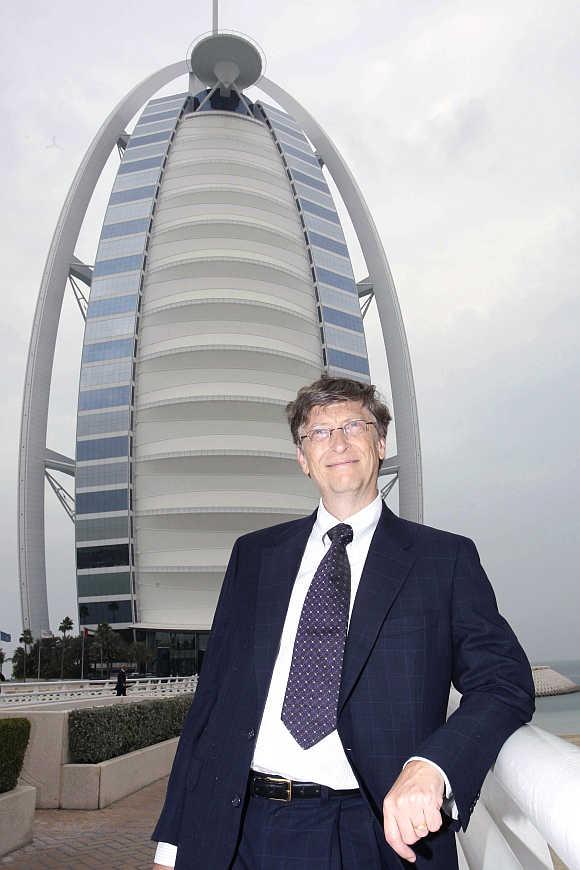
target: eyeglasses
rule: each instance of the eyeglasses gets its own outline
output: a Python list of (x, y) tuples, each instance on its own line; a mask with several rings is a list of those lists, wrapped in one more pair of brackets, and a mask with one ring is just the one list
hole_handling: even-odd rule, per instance
[(315, 427), (306, 434), (299, 436), (301, 444), (307, 438), (314, 443), (322, 443), (330, 440), (332, 433), (339, 430), (343, 432), (344, 437), (348, 441), (362, 437), (367, 431), (369, 425), (377, 425), (376, 421), (355, 420), (345, 423), (343, 426), (331, 428), (325, 427)]

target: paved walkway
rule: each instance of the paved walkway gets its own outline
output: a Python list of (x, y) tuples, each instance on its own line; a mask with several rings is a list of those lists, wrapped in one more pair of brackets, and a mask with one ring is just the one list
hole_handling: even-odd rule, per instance
[[(155, 845), (149, 838), (159, 815), (165, 794), (168, 778), (164, 778), (101, 811), (37, 810), (35, 815), (33, 843), (0, 859), (0, 867), (12, 870), (75, 870), (77, 868), (91, 868), (101, 870), (152, 870)], [(565, 866), (552, 851), (555, 870), (568, 870)], [(573, 740), (580, 746), (580, 737)]]
[(89, 868), (107, 870), (152, 870), (155, 844), (149, 839), (160, 812), (168, 779), (164, 778), (101, 811), (37, 810), (35, 814), (33, 843), (0, 859), (0, 867), (12, 870), (41, 870)]

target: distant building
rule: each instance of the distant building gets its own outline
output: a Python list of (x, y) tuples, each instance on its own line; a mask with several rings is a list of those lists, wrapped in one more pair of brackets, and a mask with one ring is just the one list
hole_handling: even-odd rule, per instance
[[(283, 409), (299, 388), (325, 372), (370, 380), (361, 301), (375, 294), (387, 349), (399, 452), (384, 464), (385, 481), (398, 479), (400, 513), (421, 520), (422, 494), (418, 427), (410, 361), (396, 296), (381, 243), (358, 189), (336, 149), (301, 106), (261, 74), (261, 55), (246, 38), (216, 33), (199, 41), (192, 52), (188, 92), (146, 100), (160, 87), (188, 70), (178, 63), (153, 75), (124, 99), (101, 128), (73, 182), (48, 259), (35, 320), (24, 401), (20, 478), (20, 572), (24, 623), (35, 635), (48, 626), (42, 519), (44, 476), (48, 468), (74, 474), (79, 623), (91, 627), (105, 621), (158, 649), (157, 671), (188, 673), (200, 666), (231, 545), (241, 533), (308, 514), (318, 502), (314, 489), (298, 469)], [(46, 407), (58, 317), (67, 274), (90, 285), (81, 367), (75, 461), (46, 450)], [(109, 200), (93, 271), (74, 260), (74, 243), (96, 180), (115, 142), (123, 154)], [(341, 223), (322, 166), (333, 176), (349, 211), (367, 263), (370, 277), (356, 285)], [(257, 81), (267, 100), (251, 101), (244, 91)], [(132, 135), (124, 134), (124, 125), (145, 102)], [(66, 495), (50, 480), (66, 507)]]

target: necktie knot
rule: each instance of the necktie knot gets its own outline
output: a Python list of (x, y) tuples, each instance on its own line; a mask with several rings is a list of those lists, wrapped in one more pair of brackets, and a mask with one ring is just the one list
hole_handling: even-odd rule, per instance
[(351, 526), (347, 524), (341, 523), (330, 529), (327, 533), (329, 538), (333, 544), (339, 544), (346, 547), (353, 539), (353, 530)]

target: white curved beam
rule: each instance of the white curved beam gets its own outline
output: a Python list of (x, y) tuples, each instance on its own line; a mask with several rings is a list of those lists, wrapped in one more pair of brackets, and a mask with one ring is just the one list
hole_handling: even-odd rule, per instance
[(256, 83), (258, 87), (280, 105), (294, 118), (307, 135), (332, 176), (347, 208), (363, 252), (373, 286), (386, 348), (395, 414), (399, 463), (399, 513), (405, 518), (421, 522), (423, 515), (422, 473), (418, 418), (414, 383), (407, 340), (394, 284), (382, 243), (372, 217), (357, 183), (335, 145), (320, 126), (301, 104), (271, 80), (263, 77)]
[(123, 98), (103, 123), (84, 156), (71, 185), (60, 214), (49, 251), (39, 291), (29, 347), (23, 399), (19, 458), (18, 509), (18, 537), (20, 586), (23, 627), (31, 630), (35, 638), (49, 627), (45, 566), (44, 513), (44, 475), (48, 408), (54, 352), (63, 297), (70, 266), (74, 261), (74, 248), (92, 194), (106, 162), (127, 124), (147, 99), (173, 79), (188, 72), (185, 61), (180, 61), (163, 68), (142, 81)]

